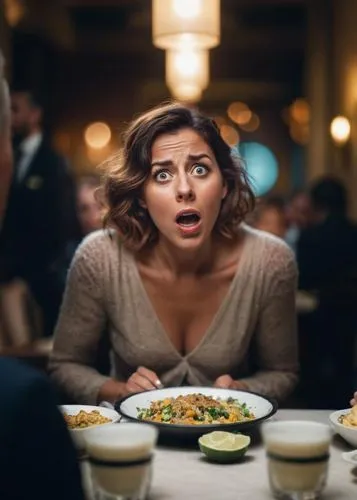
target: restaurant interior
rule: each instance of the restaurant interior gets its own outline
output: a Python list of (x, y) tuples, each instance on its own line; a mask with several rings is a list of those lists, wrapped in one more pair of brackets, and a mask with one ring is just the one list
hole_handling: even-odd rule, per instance
[[(122, 150), (128, 124), (139, 114), (155, 106), (175, 101), (212, 118), (223, 140), (242, 161), (256, 198), (254, 209), (245, 217), (245, 225), (271, 234), (289, 246), (298, 273), (295, 300), (300, 379), (292, 393), (278, 404), (283, 411), (337, 410), (348, 408), (357, 386), (357, 33), (357, 1), (349, 0), (0, 0), (0, 51), (4, 58), (4, 75), (10, 88), (13, 138), (13, 185), (21, 181), (16, 167), (19, 139), (16, 135), (16, 113), (20, 116), (23, 96), (31, 96), (31, 107), (39, 112), (39, 129), (66, 172), (53, 181), (56, 188), (46, 204), (53, 205), (59, 196), (64, 208), (60, 223), (50, 219), (52, 208), (38, 210), (26, 196), (17, 200), (17, 215), (11, 211), (11, 188), (0, 237), (0, 358), (14, 358), (50, 377), (49, 363), (55, 330), (72, 260), (83, 239), (102, 227), (103, 203), (96, 193), (100, 187), (103, 162)], [(110, 335), (103, 335), (96, 352), (97, 368), (104, 377), (112, 373)], [(28, 252), (19, 253), (21, 272), (10, 275), (7, 254), (11, 237), (20, 247), (32, 239)], [(60, 251), (43, 267), (48, 240), (43, 227), (56, 237), (63, 234)], [(24, 175), (28, 191), (42, 190), (41, 174)], [(58, 401), (62, 404), (77, 403), (57, 386)], [(165, 459), (184, 463), (188, 456), (159, 455), (163, 469)], [(152, 499), (185, 498), (188, 488), (175, 496), (155, 494)], [(327, 497), (352, 499), (350, 488), (345, 495)], [(205, 498), (215, 500), (215, 494), (206, 492)], [(324, 212), (317, 212), (322, 198)], [(258, 489), (256, 498), (265, 498)], [(44, 275), (36, 275), (37, 265)], [(197, 490), (191, 498), (201, 498)], [(235, 498), (232, 493), (220, 498)]]

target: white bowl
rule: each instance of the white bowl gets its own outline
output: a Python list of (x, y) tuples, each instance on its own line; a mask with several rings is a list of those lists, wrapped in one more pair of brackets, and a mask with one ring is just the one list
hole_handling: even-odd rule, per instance
[(110, 422), (108, 422), (83, 428), (73, 429), (69, 429), (72, 438), (76, 446), (79, 450), (83, 450), (85, 447), (85, 434), (87, 431), (96, 427), (102, 426), (114, 423), (119, 421), (120, 416), (116, 410), (108, 408), (99, 406), (83, 405), (61, 405), (60, 408), (61, 412), (70, 415), (74, 415), (78, 414), (82, 410), (88, 412), (95, 410), (99, 411), (102, 416), (110, 419)]
[(350, 427), (346, 426), (339, 422), (339, 417), (348, 413), (351, 411), (351, 407), (347, 409), (339, 410), (334, 412), (330, 414), (329, 418), (332, 425), (336, 433), (337, 433), (352, 446), (357, 447), (357, 427)]

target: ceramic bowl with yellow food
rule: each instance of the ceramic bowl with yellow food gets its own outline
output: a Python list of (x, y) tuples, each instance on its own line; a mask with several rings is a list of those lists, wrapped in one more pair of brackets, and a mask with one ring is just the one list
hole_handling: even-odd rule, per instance
[(357, 447), (357, 404), (354, 407), (346, 409), (336, 411), (330, 414), (329, 418), (333, 428), (337, 434), (338, 434), (353, 447)]
[(61, 405), (60, 409), (64, 417), (73, 440), (78, 450), (83, 450), (85, 447), (85, 435), (88, 430), (94, 427), (105, 425), (118, 422), (121, 416), (113, 409), (99, 406), (83, 405)]

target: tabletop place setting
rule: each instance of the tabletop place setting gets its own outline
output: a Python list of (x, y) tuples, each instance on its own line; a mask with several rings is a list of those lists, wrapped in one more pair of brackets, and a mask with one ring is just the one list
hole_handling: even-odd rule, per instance
[(100, 406), (64, 405), (61, 409), (78, 452), (87, 500), (153, 500), (185, 498), (191, 490), (191, 498), (224, 499), (249, 498), (249, 491), (254, 497), (288, 500), (314, 500), (320, 498), (350, 499), (356, 486), (357, 448), (357, 428), (357, 406), (337, 411), (315, 410), (279, 410), (276, 400), (252, 392), (199, 386), (195, 387), (169, 387), (132, 394), (118, 401), (114, 405), (104, 402)]

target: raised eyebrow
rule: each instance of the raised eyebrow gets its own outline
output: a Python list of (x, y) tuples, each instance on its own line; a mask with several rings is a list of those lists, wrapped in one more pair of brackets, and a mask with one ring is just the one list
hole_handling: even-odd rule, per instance
[(170, 160), (163, 160), (161, 161), (156, 161), (152, 162), (151, 167), (152, 168), (156, 166), (163, 167), (169, 167), (173, 165), (172, 161)]
[(205, 158), (210, 160), (211, 162), (212, 160), (212, 159), (208, 154), (204, 153), (200, 154), (195, 155), (191, 154), (188, 156), (188, 160), (192, 162), (201, 160), (201, 159)]
[[(209, 155), (205, 153), (200, 153), (202, 154), (193, 155), (195, 154), (189, 154), (187, 158), (188, 163), (189, 162), (193, 162), (198, 161), (204, 158), (208, 159), (208, 160), (212, 161), (212, 159)], [(159, 160), (157, 161), (153, 161), (151, 164), (151, 168), (156, 167), (154, 166), (161, 167), (170, 167), (174, 166), (172, 160)]]

